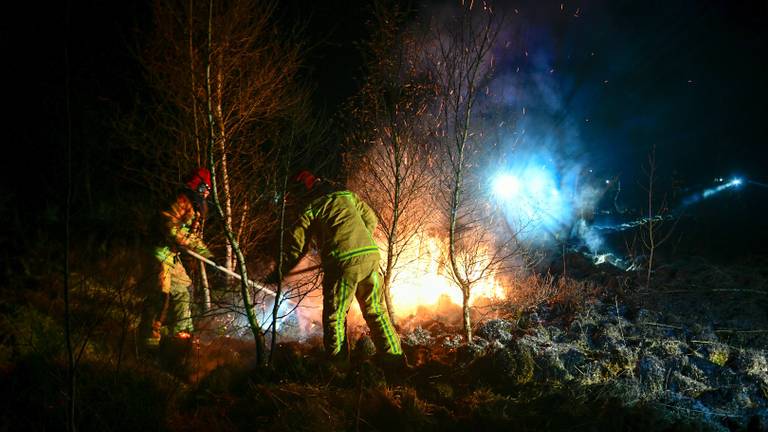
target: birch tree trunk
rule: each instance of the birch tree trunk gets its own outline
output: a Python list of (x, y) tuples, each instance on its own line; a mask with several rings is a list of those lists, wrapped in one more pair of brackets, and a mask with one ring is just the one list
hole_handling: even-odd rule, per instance
[(224, 221), (224, 228), (228, 246), (234, 252), (238, 266), (237, 271), (240, 276), (240, 290), (247, 321), (256, 345), (257, 363), (261, 365), (265, 360), (265, 344), (263, 332), (259, 325), (254, 312), (248, 284), (249, 279), (244, 257), (232, 230), (231, 217), (227, 217), (219, 199), (216, 166), (216, 162), (214, 158), (214, 148), (215, 136), (214, 125), (215, 121), (211, 89), (211, 81), (210, 72), (211, 64), (210, 60), (211, 52), (213, 0), (209, 2), (208, 38), (209, 50), (206, 71), (207, 107), (209, 123), (209, 138), (208, 155), (213, 189), (212, 193), (214, 204), (220, 216)]
[[(228, 164), (227, 151), (227, 135), (222, 106), (223, 105), (222, 78), (221, 66), (223, 65), (223, 59), (219, 58), (219, 66), (216, 73), (216, 103), (214, 112), (219, 134), (218, 141), (220, 156), (219, 160), (221, 168), (221, 177), (223, 192), (222, 200), (223, 204), (223, 217), (226, 225), (232, 228), (232, 202)], [(225, 267), (230, 270), (234, 269), (233, 247), (228, 242), (225, 246)]]

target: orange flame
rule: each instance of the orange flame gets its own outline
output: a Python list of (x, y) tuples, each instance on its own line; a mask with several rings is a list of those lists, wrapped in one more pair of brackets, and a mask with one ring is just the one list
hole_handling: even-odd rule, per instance
[[(433, 237), (426, 237), (419, 239), (415, 239), (401, 254), (395, 270), (390, 292), (395, 314), (400, 317), (404, 317), (414, 314), (421, 305), (436, 309), (441, 299), (447, 298), (456, 305), (462, 305), (462, 293), (458, 286), (451, 280), (448, 270), (443, 263), (445, 262), (443, 250), (440, 239)], [(480, 298), (498, 299), (506, 296), (503, 288), (491, 274), (474, 284), (470, 297), (470, 305)]]

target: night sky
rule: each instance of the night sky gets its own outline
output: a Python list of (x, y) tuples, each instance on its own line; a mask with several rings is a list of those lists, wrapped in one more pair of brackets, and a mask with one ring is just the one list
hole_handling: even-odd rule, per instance
[[(567, 128), (568, 148), (555, 149), (564, 157), (573, 157), (600, 175), (621, 178), (630, 190), (641, 180), (641, 167), (650, 144), (657, 144), (660, 175), (674, 179), (683, 191), (695, 191), (712, 185), (712, 178), (738, 176), (768, 184), (766, 149), (768, 85), (768, 1), (670, 1), (502, 2), (510, 26), (502, 35), (513, 47), (500, 54), (497, 88), (505, 88), (507, 82), (536, 89), (511, 92), (510, 110), (526, 105), (531, 120), (527, 127), (546, 135), (548, 129)], [(37, 5), (16, 6), (3, 23), (7, 102), (11, 117), (6, 125), (6, 145), (20, 150), (20, 156), (3, 160), (15, 186), (3, 196), (5, 202), (33, 193), (55, 200), (61, 190), (57, 183), (64, 171), (63, 146), (69, 129), (75, 138), (91, 134), (108, 141), (109, 134), (96, 128), (95, 118), (131, 105), (142, 90), (140, 70), (132, 58), (135, 41), (146, 35), (151, 21), (146, 2), (88, 1), (42, 7)], [(285, 0), (278, 13), (284, 19), (308, 18), (310, 38), (319, 42), (307, 60), (307, 72), (316, 83), (318, 106), (331, 114), (352, 94), (362, 77), (360, 56), (353, 44), (365, 36), (369, 5), (360, 1), (301, 2)], [(716, 226), (733, 222), (765, 235), (768, 188), (748, 184), (740, 190), (730, 192), (705, 209), (709, 213), (738, 211), (739, 217), (717, 219)], [(429, 5), (425, 10), (440, 10), (447, 2)], [(551, 128), (548, 119), (558, 119)]]

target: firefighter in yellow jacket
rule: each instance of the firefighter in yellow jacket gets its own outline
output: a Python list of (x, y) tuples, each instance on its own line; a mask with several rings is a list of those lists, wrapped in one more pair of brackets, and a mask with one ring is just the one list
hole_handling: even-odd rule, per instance
[[(323, 271), (323, 307), (324, 345), (327, 353), (332, 360), (341, 360), (348, 355), (346, 335), (346, 319), (353, 298), (357, 298), (360, 308), (369, 328), (380, 359), (392, 364), (405, 363), (399, 337), (390, 321), (382, 295), (379, 271), (379, 249), (372, 236), (377, 224), (377, 220), (371, 208), (354, 193), (347, 190), (336, 190), (307, 171), (302, 171), (294, 178), (306, 192), (308, 203), (289, 232), (283, 255), (282, 275), (289, 272), (307, 251), (310, 239), (314, 238), (320, 252)], [(267, 283), (278, 283), (277, 269), (263, 280)]]
[(191, 314), (190, 304), (191, 300), (189, 289), (192, 283), (182, 263), (181, 256), (181, 248), (187, 248), (207, 257), (212, 256), (201, 239), (201, 225), (205, 218), (206, 208), (206, 199), (211, 191), (210, 172), (204, 168), (198, 168), (185, 183), (186, 188), (179, 193), (171, 205), (161, 212), (161, 226), (164, 242), (153, 250), (158, 269), (157, 290), (149, 295), (146, 301), (142, 319), (142, 330), (146, 345), (150, 347), (160, 345), (162, 326), (167, 326), (169, 333), (175, 337), (185, 339), (190, 337), (194, 329)]

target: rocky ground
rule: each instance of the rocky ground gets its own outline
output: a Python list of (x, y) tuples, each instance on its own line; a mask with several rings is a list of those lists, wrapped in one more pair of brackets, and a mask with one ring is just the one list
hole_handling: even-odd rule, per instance
[[(649, 287), (631, 273), (575, 255), (568, 258), (568, 283), (554, 283), (548, 296), (524, 307), (518, 304), (495, 304), (495, 318), (478, 314), (473, 342), (467, 343), (449, 307), (403, 321), (403, 347), (414, 369), (387, 378), (367, 356), (373, 351), (369, 338), (360, 337), (353, 351), (353, 368), (344, 375), (324, 368), (320, 347), (306, 342), (280, 345), (277, 354), (278, 372), (270, 378), (249, 378), (262, 393), (245, 397), (276, 408), (261, 412), (264, 430), (612, 430), (755, 431), (768, 430), (768, 291), (764, 263), (751, 262), (719, 267), (698, 258), (660, 266)], [(244, 395), (231, 400), (233, 379), (227, 371), (221, 391), (222, 367), (206, 375), (196, 386), (195, 392), (216, 390), (237, 409)], [(320, 429), (307, 428), (290, 413), (310, 410), (306, 420)]]
[[(694, 421), (699, 427), (714, 430), (768, 430), (768, 290), (765, 267), (756, 262), (717, 268), (702, 260), (690, 260), (659, 267), (650, 288), (629, 289), (627, 274), (609, 266), (593, 267), (583, 261), (574, 268), (582, 278), (593, 280), (600, 293), (569, 305), (558, 302), (545, 302), (519, 314), (515, 319), (494, 319), (481, 323), (471, 344), (465, 344), (444, 333), (438, 326), (417, 327), (404, 338), (404, 342), (414, 353), (441, 348), (455, 351), (455, 367), (473, 372), (475, 382), (484, 382), (502, 393), (504, 387), (533, 383), (547, 387), (547, 391), (567, 391), (579, 398), (599, 398), (616, 401), (623, 407), (651, 407), (669, 417)], [(450, 386), (450, 379), (438, 385), (439, 378), (430, 385)]]

